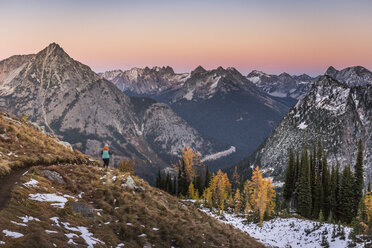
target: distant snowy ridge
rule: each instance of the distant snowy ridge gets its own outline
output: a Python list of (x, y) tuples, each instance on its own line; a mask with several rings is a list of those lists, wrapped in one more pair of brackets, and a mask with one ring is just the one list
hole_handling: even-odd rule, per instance
[(235, 152), (236, 150), (237, 149), (233, 146), (230, 147), (230, 148), (224, 151), (223, 151), (213, 154), (208, 155), (204, 157), (201, 161), (202, 162), (212, 160), (216, 160), (223, 157), (227, 156)]

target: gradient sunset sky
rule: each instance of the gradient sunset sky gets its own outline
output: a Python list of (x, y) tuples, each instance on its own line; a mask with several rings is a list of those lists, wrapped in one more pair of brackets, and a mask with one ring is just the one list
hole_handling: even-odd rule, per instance
[(52, 42), (59, 43), (71, 57), (88, 65), (97, 72), (113, 69), (129, 69), (133, 67), (172, 66), (176, 72), (187, 72), (200, 65), (208, 69), (233, 66), (245, 74), (255, 69), (271, 73), (280, 73), (284, 71), (294, 74), (307, 73), (312, 75), (323, 74), (328, 66), (332, 65), (338, 69), (355, 65), (360, 65), (372, 69), (372, 0), (231, 0), (227, 1), (211, 0), (146, 0), (127, 1), (111, 0), (104, 1), (92, 0), (88, 1), (68, 0), (61, 1), (31, 0), (0, 0), (0, 60), (16, 54), (36, 53)]

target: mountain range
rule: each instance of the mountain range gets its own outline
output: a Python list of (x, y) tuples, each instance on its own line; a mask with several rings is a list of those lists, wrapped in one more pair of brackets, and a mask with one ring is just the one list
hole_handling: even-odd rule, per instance
[(354, 165), (356, 159), (358, 140), (361, 139), (364, 149), (364, 166), (366, 182), (372, 179), (372, 158), (371, 154), (372, 146), (371, 130), (372, 126), (372, 72), (360, 66), (355, 66), (338, 71), (332, 67), (328, 69), (325, 75), (318, 78), (312, 85), (310, 89), (287, 114), (272, 133), (256, 150), (252, 155), (237, 164), (239, 171), (244, 174), (249, 174), (251, 166), (260, 165), (267, 176), (271, 176), (278, 180), (283, 180), (288, 158), (288, 152), (290, 147), (300, 151), (305, 145), (310, 148), (319, 141), (325, 149), (330, 166), (339, 163), (342, 167), (348, 164)]
[(218, 151), (211, 142), (176, 114), (166, 104), (160, 103), (148, 98), (139, 98), (127, 96), (112, 83), (99, 76), (88, 67), (73, 59), (57, 44), (53, 43), (36, 54), (21, 56), (13, 56), (0, 62), (0, 110), (13, 114), (19, 117), (26, 115), (32, 121), (44, 126), (46, 131), (72, 144), (74, 148), (93, 156), (98, 157), (103, 144), (108, 143), (114, 152), (114, 165), (123, 157), (135, 159), (137, 173), (151, 182), (158, 168), (164, 169), (170, 166), (171, 161), (177, 161), (180, 149), (188, 145), (205, 156)]
[(219, 168), (226, 167), (238, 161), (251, 152), (268, 136), (288, 110), (293, 103), (289, 104), (283, 100), (268, 94), (249, 80), (234, 68), (225, 68), (219, 67), (213, 70), (206, 70), (199, 65), (195, 70), (189, 73), (176, 74), (171, 67), (136, 68), (126, 71), (112, 71), (99, 74), (112, 82), (120, 89), (128, 95), (149, 97), (167, 104), (181, 117), (202, 134), (218, 143), (231, 148), (225, 151), (231, 155), (217, 161), (208, 161)]

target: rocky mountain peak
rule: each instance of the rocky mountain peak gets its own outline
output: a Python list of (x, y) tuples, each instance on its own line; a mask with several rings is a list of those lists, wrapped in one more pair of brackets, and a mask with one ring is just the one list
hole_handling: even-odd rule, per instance
[(192, 71), (191, 74), (192, 75), (206, 72), (206, 70), (200, 65)]
[(326, 73), (324, 74), (331, 76), (337, 75), (336, 74), (340, 71), (336, 70), (333, 66), (330, 66), (326, 71)]
[(345, 83), (351, 87), (356, 86), (363, 86), (372, 84), (372, 72), (365, 68), (361, 66), (352, 66), (354, 67), (349, 67), (341, 70), (339, 71), (335, 69), (332, 67), (328, 68), (328, 69), (325, 74), (330, 76), (339, 81)]

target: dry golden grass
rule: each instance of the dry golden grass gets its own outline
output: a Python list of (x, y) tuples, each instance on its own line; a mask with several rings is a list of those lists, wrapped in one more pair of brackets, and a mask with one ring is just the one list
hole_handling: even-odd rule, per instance
[[(0, 230), (5, 229), (25, 234), (25, 236), (17, 239), (3, 237), (0, 231), (0, 240), (6, 241), (6, 246), (13, 247), (52, 247), (54, 242), (58, 247), (65, 247), (68, 240), (65, 234), (70, 232), (61, 227), (54, 226), (50, 218), (58, 216), (61, 221), (68, 222), (73, 226), (86, 226), (95, 237), (105, 242), (105, 246), (95, 244), (95, 247), (115, 247), (120, 243), (124, 243), (126, 247), (142, 247), (147, 244), (157, 247), (264, 247), (247, 235), (206, 215), (198, 210), (193, 204), (182, 202), (177, 198), (150, 186), (142, 180), (132, 176), (139, 189), (132, 189), (121, 187), (129, 174), (123, 173), (118, 170), (105, 170), (94, 166), (65, 164), (57, 166), (48, 166), (47, 169), (56, 171), (62, 176), (67, 184), (58, 184), (44, 177), (41, 171), (43, 166), (34, 167), (24, 176), (12, 192), (12, 197), (7, 208), (0, 212)], [(99, 216), (96, 210), (92, 216), (83, 216), (73, 211), (68, 202), (64, 209), (58, 209), (45, 202), (38, 202), (28, 199), (28, 194), (37, 193), (56, 193), (72, 195), (76, 197), (80, 192), (84, 192), (79, 202), (89, 205), (96, 209), (102, 209)], [(40, 222), (30, 221), (27, 227), (19, 226), (11, 223), (12, 220), (20, 222), (18, 217), (27, 215), (40, 218)], [(21, 184), (32, 178), (38, 181), (38, 188), (27, 188)], [(80, 238), (73, 238), (78, 247), (86, 247), (85, 241)], [(54, 234), (47, 234), (44, 229), (58, 231)], [(142, 234), (146, 234), (146, 237), (138, 237)]]
[[(9, 117), (2, 113), (0, 113), (0, 177), (10, 173), (12, 170), (27, 166), (40, 165), (46, 165), (62, 163), (91, 163), (88, 156), (84, 155), (77, 151), (72, 151), (64, 146), (56, 142), (56, 139), (40, 132), (31, 126), (31, 124), (23, 119), (19, 119), (15, 117)], [(7, 119), (10, 118), (15, 121)]]

